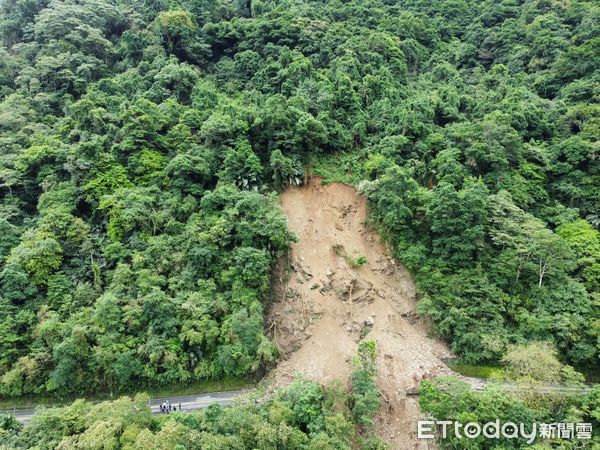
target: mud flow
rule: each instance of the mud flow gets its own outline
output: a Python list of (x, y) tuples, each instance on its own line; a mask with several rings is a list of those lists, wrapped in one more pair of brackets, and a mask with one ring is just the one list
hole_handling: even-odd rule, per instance
[(270, 336), (280, 349), (281, 361), (267, 377), (272, 389), (286, 385), (298, 374), (323, 383), (337, 379), (347, 382), (351, 371), (351, 361), (360, 339), (366, 338), (376, 340), (378, 348), (378, 385), (382, 398), (382, 407), (377, 419), (376, 432), (390, 443), (393, 449), (432, 449), (434, 444), (416, 439), (416, 422), (420, 416), (417, 399), (406, 394), (416, 388), (422, 379), (451, 373), (440, 359), (452, 355), (444, 344), (427, 336), (427, 329), (415, 313), (416, 299), (414, 284), (406, 270), (391, 258), (389, 253), (376, 234), (366, 226), (367, 212), (365, 199), (352, 187), (340, 184), (321, 185), (321, 179), (313, 178), (307, 185), (288, 189), (281, 195), (281, 202), (291, 228), (299, 238), (288, 257), (280, 261), (275, 291), (275, 299), (268, 318)]

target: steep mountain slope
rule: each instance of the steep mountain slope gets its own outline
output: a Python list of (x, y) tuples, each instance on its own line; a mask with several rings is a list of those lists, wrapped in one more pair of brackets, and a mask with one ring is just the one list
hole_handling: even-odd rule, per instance
[[(441, 343), (427, 337), (426, 328), (414, 314), (416, 299), (414, 285), (405, 269), (391, 259), (387, 250), (378, 237), (365, 223), (367, 216), (366, 201), (352, 187), (340, 184), (322, 185), (320, 178), (314, 178), (305, 186), (286, 190), (280, 198), (291, 228), (299, 238), (287, 260), (281, 262), (276, 299), (270, 313), (269, 321), (272, 338), (282, 351), (282, 361), (269, 377), (274, 388), (287, 384), (299, 373), (311, 379), (326, 383), (335, 379), (347, 380), (351, 370), (351, 359), (361, 338), (375, 339), (378, 346), (378, 384), (383, 400), (383, 406), (377, 421), (377, 431), (397, 449), (427, 448), (427, 443), (415, 439), (416, 418), (419, 414), (416, 400), (406, 396), (406, 391), (417, 386), (421, 379), (449, 372), (439, 358), (450, 355), (448, 349)], [(369, 261), (357, 268), (361, 256)]]

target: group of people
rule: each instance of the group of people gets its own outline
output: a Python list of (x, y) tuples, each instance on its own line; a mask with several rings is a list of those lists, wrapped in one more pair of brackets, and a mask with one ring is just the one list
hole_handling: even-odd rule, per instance
[(180, 401), (178, 405), (179, 406), (173, 405), (167, 400), (160, 405), (160, 412), (163, 413), (169, 413), (173, 411), (181, 411), (182, 407)]

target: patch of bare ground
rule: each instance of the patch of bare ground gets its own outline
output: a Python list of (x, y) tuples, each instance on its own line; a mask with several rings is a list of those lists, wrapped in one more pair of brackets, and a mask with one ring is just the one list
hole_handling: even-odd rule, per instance
[[(279, 279), (275, 287), (275, 300), (270, 310), (268, 320), (270, 336), (280, 348), (281, 360), (266, 378), (272, 389), (287, 385), (298, 374), (323, 383), (338, 379), (348, 383), (352, 360), (360, 338), (374, 339), (378, 346), (378, 384), (382, 398), (382, 406), (376, 421), (376, 432), (398, 450), (432, 448), (433, 443), (416, 439), (416, 425), (420, 414), (417, 399), (407, 395), (407, 391), (415, 389), (422, 379), (451, 373), (439, 358), (451, 356), (445, 344), (428, 337), (426, 327), (415, 314), (416, 299), (415, 286), (406, 270), (392, 259), (377, 235), (365, 225), (367, 214), (366, 200), (352, 187), (337, 183), (323, 186), (319, 178), (313, 178), (307, 185), (288, 189), (281, 195), (281, 202), (291, 228), (299, 238), (287, 259), (280, 262)], [(356, 269), (352, 267), (359, 256), (364, 256), (369, 261)]]

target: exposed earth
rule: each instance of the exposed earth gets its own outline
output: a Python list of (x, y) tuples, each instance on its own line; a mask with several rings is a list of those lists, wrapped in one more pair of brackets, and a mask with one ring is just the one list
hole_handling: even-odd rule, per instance
[[(375, 232), (366, 225), (367, 215), (366, 200), (352, 187), (337, 183), (322, 185), (322, 179), (314, 178), (305, 185), (287, 189), (281, 196), (281, 202), (291, 228), (299, 238), (287, 259), (280, 262), (279, 278), (275, 288), (275, 300), (269, 315), (269, 328), (272, 339), (280, 347), (281, 361), (268, 377), (272, 389), (289, 384), (297, 374), (325, 383), (337, 379), (348, 382), (351, 369), (351, 361), (360, 338), (376, 340), (378, 349), (378, 385), (382, 398), (382, 406), (376, 422), (376, 432), (398, 450), (432, 448), (432, 443), (416, 439), (416, 424), (420, 414), (416, 398), (406, 395), (407, 391), (417, 388), (421, 379), (452, 373), (440, 360), (451, 355), (447, 347), (441, 342), (427, 336), (427, 327), (415, 313), (416, 299), (415, 286), (406, 270), (394, 260)], [(367, 262), (358, 267), (361, 257), (365, 257)]]

